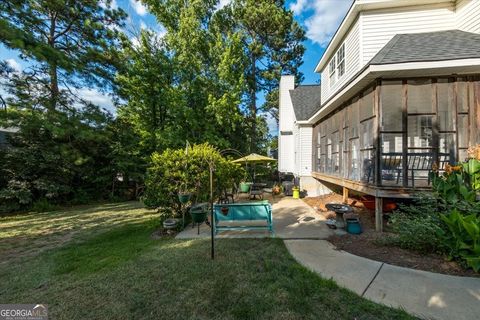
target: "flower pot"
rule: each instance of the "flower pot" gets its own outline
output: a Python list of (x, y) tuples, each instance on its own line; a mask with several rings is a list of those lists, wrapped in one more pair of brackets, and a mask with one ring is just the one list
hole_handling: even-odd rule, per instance
[(293, 193), (293, 198), (295, 199), (299, 199), (300, 197), (300, 190), (299, 188), (295, 188), (295, 187), (292, 189)]
[(241, 182), (239, 186), (241, 192), (244, 193), (248, 193), (250, 190), (250, 183), (245, 182)]
[[(361, 201), (366, 209), (371, 210), (375, 210), (375, 198), (373, 197), (369, 197), (365, 196), (361, 198)], [(383, 204), (383, 212), (390, 212), (396, 209), (397, 208), (397, 204), (393, 201), (389, 199), (384, 199)]]
[(351, 234), (358, 234), (362, 233), (362, 230), (359, 219), (357, 218), (347, 218), (346, 221), (346, 231)]
[(208, 212), (203, 209), (199, 209), (197, 210), (190, 210), (190, 212), (192, 219), (194, 223), (201, 223), (205, 222), (207, 214), (207, 213)]
[(175, 229), (177, 227), (178, 221), (177, 219), (166, 219), (163, 223), (163, 227), (166, 229)]
[(178, 196), (178, 198), (181, 204), (185, 204), (190, 200), (191, 194), (192, 193), (179, 193)]
[(272, 188), (272, 194), (276, 195), (280, 194), (281, 189), (279, 188), (281, 187), (275, 186)]

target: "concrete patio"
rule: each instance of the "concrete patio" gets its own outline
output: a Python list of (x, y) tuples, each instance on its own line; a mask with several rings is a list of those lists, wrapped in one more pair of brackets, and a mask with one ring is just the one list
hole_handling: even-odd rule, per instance
[[(343, 233), (343, 231), (329, 229), (325, 223), (325, 218), (300, 199), (294, 199), (290, 197), (276, 199), (272, 207), (273, 211), (273, 225), (275, 233), (274, 236), (284, 239), (325, 239), (335, 233)], [(218, 234), (215, 238), (259, 238), (272, 236), (268, 231), (258, 230), (237, 230), (233, 231), (225, 231)], [(188, 225), (184, 230), (175, 237), (179, 239), (205, 238), (210, 237), (210, 228), (203, 223), (200, 227), (200, 233), (197, 235), (197, 227), (192, 228)]]

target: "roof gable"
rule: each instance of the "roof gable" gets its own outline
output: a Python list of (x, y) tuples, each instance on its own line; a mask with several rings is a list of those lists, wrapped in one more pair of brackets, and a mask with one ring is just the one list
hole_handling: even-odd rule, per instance
[(294, 90), (290, 90), (290, 95), (295, 115), (297, 121), (301, 121), (308, 120), (317, 110), (320, 106), (321, 94), (321, 89), (320, 85), (299, 85)]

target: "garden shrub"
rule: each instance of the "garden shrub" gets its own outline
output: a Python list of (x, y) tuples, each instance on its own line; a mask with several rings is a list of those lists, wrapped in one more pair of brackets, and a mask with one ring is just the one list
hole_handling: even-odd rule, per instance
[(39, 213), (57, 210), (58, 208), (58, 206), (51, 203), (46, 199), (45, 198), (41, 198), (41, 199), (36, 200), (33, 204), (30, 210), (30, 211)]
[(148, 169), (145, 183), (146, 187), (145, 194), (143, 198), (144, 203), (149, 207), (160, 207), (178, 209), (180, 205), (178, 198), (179, 193), (189, 192), (193, 194), (192, 202), (205, 202), (209, 200), (209, 165), (212, 164), (214, 168), (213, 183), (213, 190), (216, 196), (226, 188), (231, 188), (241, 180), (244, 175), (244, 170), (241, 165), (232, 163), (223, 157), (217, 149), (207, 143), (204, 144), (194, 145), (185, 149), (168, 149), (161, 153), (153, 153), (151, 161), (151, 165)]
[(466, 264), (477, 272), (480, 271), (480, 218), (478, 215), (474, 214), (465, 215), (461, 213), (457, 209), (453, 209), (448, 215), (441, 215), (442, 220), (446, 223), (450, 232), (449, 235), (448, 242), (450, 246), (450, 257), (464, 260)]
[[(453, 166), (447, 165), (444, 173), (440, 174), (434, 170), (430, 176), (432, 180), (432, 196), (424, 196), (417, 200), (415, 204), (410, 206), (400, 206), (400, 210), (392, 214), (392, 229), (397, 234), (386, 238), (386, 243), (423, 252), (439, 252), (448, 254), (450, 258), (459, 260), (476, 271), (480, 271), (480, 204), (476, 198), (480, 191), (480, 159), (472, 158), (467, 161)], [(480, 145), (472, 149), (474, 155), (480, 155)]]
[(400, 209), (391, 214), (391, 222), (392, 230), (396, 235), (386, 237), (383, 242), (386, 244), (393, 245), (406, 249), (414, 250), (424, 253), (443, 253), (447, 251), (446, 240), (446, 229), (439, 215), (439, 208), (436, 199), (429, 195), (422, 195), (414, 200), (414, 203), (410, 205), (400, 205)]

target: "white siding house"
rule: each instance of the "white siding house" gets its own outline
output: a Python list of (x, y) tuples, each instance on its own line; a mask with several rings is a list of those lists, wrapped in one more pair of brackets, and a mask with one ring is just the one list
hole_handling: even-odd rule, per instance
[[(287, 152), (286, 141), (282, 145), (286, 158), (294, 159), (293, 170), (298, 176), (305, 176), (310, 168), (312, 177), (330, 186), (334, 185), (377, 197), (377, 229), (381, 229), (381, 199), (385, 197), (409, 197), (420, 189), (430, 190), (429, 173), (434, 163), (442, 170), (448, 163), (453, 164), (466, 158), (468, 146), (480, 144), (480, 0), (355, 0), (324, 52), (315, 69), (321, 76), (321, 87), (311, 91), (320, 90), (320, 98), (302, 94), (307, 86), (290, 87), (290, 110), (288, 122), (294, 126), (293, 150)], [(307, 115), (298, 113), (305, 106), (311, 106)], [(282, 108), (282, 99), (288, 99), (287, 92), (282, 92), (280, 102)], [(308, 150), (306, 140), (309, 136), (312, 140)], [(285, 114), (281, 112), (280, 123)]]
[(285, 173), (292, 173), (299, 178), (301, 189), (307, 191), (308, 196), (314, 196), (320, 193), (320, 183), (311, 176), (313, 162), (312, 153), (312, 138), (313, 126), (310, 124), (300, 124), (300, 122), (308, 119), (316, 110), (320, 103), (321, 89), (319, 85), (304, 85), (295, 87), (295, 80), (294, 76), (288, 75), (283, 75), (280, 82), (279, 103), (279, 148), (278, 171)]

